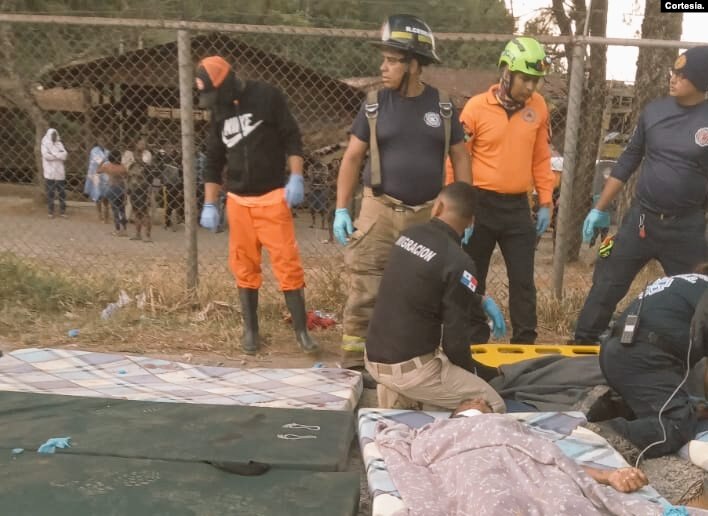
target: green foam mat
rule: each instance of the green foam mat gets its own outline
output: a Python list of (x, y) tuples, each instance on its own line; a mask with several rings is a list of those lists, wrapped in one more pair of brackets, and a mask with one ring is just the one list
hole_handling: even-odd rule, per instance
[(63, 454), (45, 455), (29, 452), (13, 457), (4, 449), (0, 454), (0, 514), (16, 516), (220, 516), (230, 515), (249, 516), (307, 516), (318, 515), (347, 516), (356, 514), (359, 498), (359, 479), (357, 473), (286, 470), (271, 470), (260, 476), (241, 476), (224, 472), (205, 464)]
[[(315, 411), (311, 410), (148, 402), (0, 391), (0, 448), (35, 450), (50, 437), (72, 437), (72, 447), (58, 453), (186, 461), (203, 461), (208, 460), (242, 462), (252, 460), (266, 463), (274, 467), (322, 471), (340, 471), (345, 469), (354, 428), (354, 414), (340, 411)], [(277, 434), (304, 437), (300, 439), (282, 439)], [(295, 428), (286, 426), (295, 423)]]

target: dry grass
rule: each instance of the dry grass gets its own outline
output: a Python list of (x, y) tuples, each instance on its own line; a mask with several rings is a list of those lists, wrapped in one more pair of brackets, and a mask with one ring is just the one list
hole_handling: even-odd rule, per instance
[[(183, 354), (204, 353), (227, 358), (247, 359), (257, 363), (270, 362), (270, 354), (286, 359), (292, 353), (296, 365), (302, 357), (292, 337), (292, 327), (284, 320), (285, 309), (282, 294), (263, 288), (259, 310), (263, 345), (262, 353), (255, 359), (241, 355), (239, 348), (241, 321), (237, 291), (233, 283), (215, 275), (201, 275), (198, 290), (189, 296), (183, 288), (185, 271), (176, 266), (167, 269), (159, 266), (139, 272), (119, 271), (114, 275), (88, 274), (83, 270), (52, 268), (4, 253), (0, 255), (0, 336), (5, 338), (9, 347), (80, 345), (84, 349), (108, 350), (117, 352), (179, 355)], [(337, 309), (341, 304), (342, 291), (321, 280), (308, 289), (310, 306)], [(120, 291), (125, 291), (131, 299), (130, 303), (119, 310), (108, 320), (102, 320), (100, 314), (107, 304), (116, 301)], [(316, 335), (322, 343), (334, 349), (339, 339), (337, 330), (330, 330)], [(80, 338), (70, 338), (67, 334), (70, 329), (80, 329)]]
[[(139, 272), (130, 269), (118, 270), (110, 275), (36, 263), (5, 253), (0, 255), (0, 334), (17, 346), (60, 345), (73, 343), (66, 331), (75, 328), (80, 329), (82, 347), (105, 347), (110, 343), (111, 350), (138, 353), (158, 353), (207, 352), (230, 356), (239, 355), (241, 324), (237, 290), (231, 281), (220, 274), (202, 274), (196, 292), (189, 296), (183, 288), (186, 271), (177, 264), (147, 267)], [(585, 288), (566, 289), (562, 302), (550, 296), (538, 295), (539, 342), (562, 343), (570, 337), (586, 295)], [(307, 289), (308, 307), (340, 314), (347, 293), (341, 260), (324, 256), (314, 264), (305, 263), (310, 281)], [(277, 350), (296, 353), (290, 327), (284, 320), (285, 308), (281, 294), (265, 287), (261, 294), (260, 314), (265, 356)], [(661, 275), (659, 266), (653, 262), (639, 274), (621, 308), (641, 291), (647, 282)], [(99, 315), (107, 304), (116, 300), (121, 289), (133, 300), (108, 320), (102, 320)], [(339, 329), (320, 333), (320, 339), (336, 348)]]

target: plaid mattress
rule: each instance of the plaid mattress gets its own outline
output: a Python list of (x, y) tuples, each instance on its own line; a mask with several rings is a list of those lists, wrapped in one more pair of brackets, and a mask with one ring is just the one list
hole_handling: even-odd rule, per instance
[(60, 349), (44, 349), (30, 348), (16, 350), (0, 358), (0, 391), (28, 392), (165, 402), (184, 402), (188, 403), (352, 411), (357, 404), (362, 391), (361, 374), (349, 370), (324, 368), (316, 369), (242, 369), (181, 363), (145, 357)]

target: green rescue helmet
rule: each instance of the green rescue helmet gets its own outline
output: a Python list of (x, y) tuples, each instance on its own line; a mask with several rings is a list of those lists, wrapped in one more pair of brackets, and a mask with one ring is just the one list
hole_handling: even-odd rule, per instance
[(498, 65), (500, 67), (505, 63), (511, 72), (520, 72), (534, 76), (545, 76), (549, 69), (551, 62), (550, 58), (546, 55), (543, 47), (536, 39), (529, 37), (516, 37), (509, 42), (506, 46), (500, 57)]

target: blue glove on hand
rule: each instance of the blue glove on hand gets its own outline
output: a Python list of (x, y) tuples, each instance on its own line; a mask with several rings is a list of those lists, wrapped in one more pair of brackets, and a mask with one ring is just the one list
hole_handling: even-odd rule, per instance
[(347, 245), (349, 236), (354, 232), (353, 224), (347, 208), (340, 208), (335, 210), (335, 218), (333, 224), (333, 233), (337, 241), (343, 245)]
[(205, 203), (202, 210), (200, 218), (200, 225), (205, 228), (215, 232), (218, 227), (220, 218), (217, 207), (214, 203)]
[(472, 223), (471, 225), (465, 228), (463, 236), (461, 240), (462, 245), (467, 245), (474, 232), (474, 226)]
[(609, 228), (610, 224), (610, 218), (609, 213), (593, 208), (586, 217), (583, 226), (583, 232), (582, 234), (584, 243), (588, 243), (592, 240), (595, 229)]
[(549, 207), (539, 207), (536, 217), (536, 232), (537, 236), (541, 236), (548, 228), (550, 224), (551, 220), (551, 215)]
[(285, 200), (289, 207), (297, 206), (303, 202), (304, 198), (304, 180), (302, 175), (291, 173), (288, 182), (285, 187)]
[(502, 338), (506, 333), (506, 327), (504, 317), (500, 309), (491, 297), (485, 296), (482, 302), (482, 306), (485, 313), (491, 320), (493, 324), (492, 331), (493, 338)]

